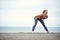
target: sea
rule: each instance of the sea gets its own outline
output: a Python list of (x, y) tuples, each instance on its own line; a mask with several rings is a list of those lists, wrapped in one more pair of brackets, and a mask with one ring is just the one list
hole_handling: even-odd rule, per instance
[[(3, 32), (32, 32), (32, 27), (0, 27), (0, 33)], [(47, 27), (50, 33), (51, 32), (60, 32), (60, 27)], [(46, 32), (44, 28), (45, 27), (36, 27), (34, 31), (35, 32)]]

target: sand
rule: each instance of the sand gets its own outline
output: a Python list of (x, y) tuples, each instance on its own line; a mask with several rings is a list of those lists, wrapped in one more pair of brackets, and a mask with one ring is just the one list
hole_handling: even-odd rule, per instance
[(45, 33), (33, 32), (35, 33), (30, 32), (26, 33), (21, 32), (19, 33), (0, 33), (0, 40), (60, 40), (60, 33)]

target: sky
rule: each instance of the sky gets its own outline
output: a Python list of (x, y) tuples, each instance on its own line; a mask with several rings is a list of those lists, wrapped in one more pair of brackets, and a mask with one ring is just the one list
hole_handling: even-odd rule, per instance
[[(23, 27), (27, 26), (32, 27), (34, 24), (34, 16), (35, 16), (42, 13), (43, 10), (46, 9), (48, 10), (48, 17), (45, 21), (44, 19), (45, 24), (49, 27), (60, 27), (60, 21), (59, 23), (60, 19), (60, 7), (59, 3), (60, 5), (60, 0), (0, 0), (0, 27), (6, 27), (4, 26), (11, 27), (16, 27), (17, 26), (18, 27), (25, 26)], [(42, 26), (41, 23), (38, 22), (37, 26), (39, 27)]]

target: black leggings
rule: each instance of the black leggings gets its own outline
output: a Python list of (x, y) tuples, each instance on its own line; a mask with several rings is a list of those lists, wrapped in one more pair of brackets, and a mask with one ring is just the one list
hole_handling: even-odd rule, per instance
[(36, 26), (38, 21), (40, 21), (43, 26), (48, 33), (48, 30), (46, 26), (45, 25), (44, 21), (42, 19), (39, 19), (35, 20), (35, 23), (32, 29), (33, 32)]

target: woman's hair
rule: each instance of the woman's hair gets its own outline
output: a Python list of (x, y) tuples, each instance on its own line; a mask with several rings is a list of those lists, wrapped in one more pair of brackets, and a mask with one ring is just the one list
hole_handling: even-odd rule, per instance
[(48, 10), (43, 10), (43, 14), (44, 13)]

